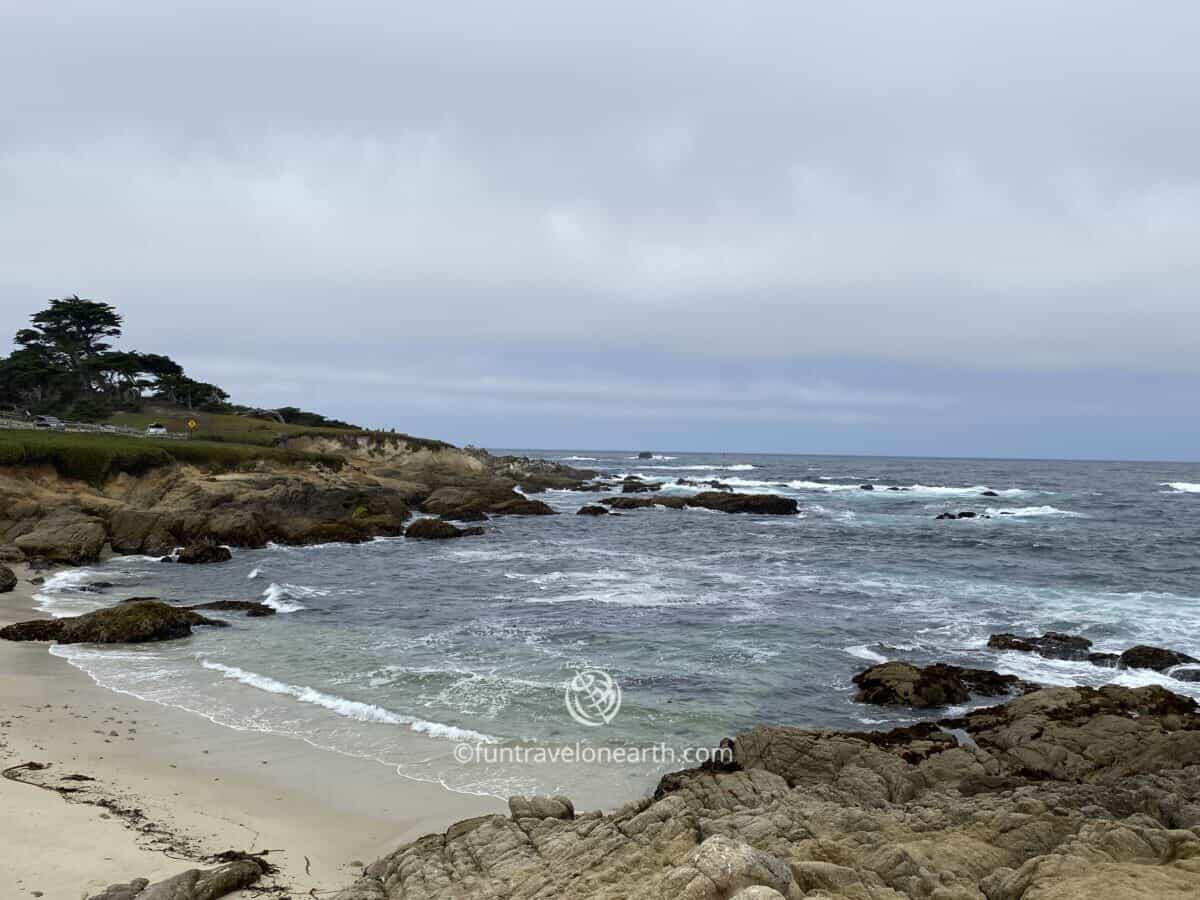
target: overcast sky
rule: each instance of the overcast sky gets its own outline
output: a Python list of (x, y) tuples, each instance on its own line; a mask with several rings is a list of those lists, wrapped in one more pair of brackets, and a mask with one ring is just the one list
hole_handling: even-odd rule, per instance
[(1191, 2), (801, 2), (346, 2), (0, 1), (0, 307), (12, 332), (48, 298), (76, 293), (114, 303), (126, 316), (127, 347), (168, 353), (249, 405), (300, 405), (363, 423), (491, 446), (1200, 459), (1200, 6)]

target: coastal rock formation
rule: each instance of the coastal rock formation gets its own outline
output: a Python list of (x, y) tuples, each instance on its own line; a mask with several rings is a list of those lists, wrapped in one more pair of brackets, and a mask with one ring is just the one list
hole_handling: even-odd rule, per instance
[(255, 857), (247, 857), (213, 869), (205, 870), (192, 869), (151, 885), (146, 878), (138, 878), (128, 883), (113, 885), (100, 893), (90, 896), (86, 900), (216, 900), (256, 884), (268, 870), (267, 864)]
[(0, 564), (0, 593), (10, 592), (16, 587), (18, 580), (14, 572), (6, 566)]
[(600, 502), (616, 510), (627, 510), (647, 508), (658, 506), (675, 509), (682, 509), (687, 505), (685, 498), (672, 496), (638, 497), (620, 496), (616, 497), (603, 498)]
[[(96, 561), (107, 542), (115, 553), (164, 556), (179, 546), (200, 542), (238, 547), (368, 540), (375, 536), (403, 534), (405, 520), (416, 510), (458, 519), (484, 519), (488, 514), (547, 515), (554, 512), (547, 504), (521, 496), (515, 489), (577, 488), (596, 474), (541, 460), (493, 456), (484, 451), (398, 435), (350, 432), (301, 435), (282, 441), (284, 449), (323, 456), (293, 462), (259, 459), (232, 469), (175, 463), (140, 472), (116, 474), (97, 483), (70, 478), (49, 466), (0, 465), (0, 557), (77, 564)], [(340, 458), (341, 466), (312, 460)]]
[(334, 900), (452, 900), (480, 898), (614, 900), (621, 898), (704, 900), (805, 897), (868, 900), (1131, 900), (1148, 897), (1196, 897), (1200, 892), (1200, 723), (1194, 702), (1154, 687), (1057, 688), (1039, 691), (951, 722), (867, 736), (772, 726), (757, 727), (735, 739), (733, 765), (692, 769), (665, 777), (655, 797), (631, 803), (610, 814), (582, 813), (571, 818), (483, 816), (411, 842), (368, 867), (363, 877)]
[(989, 637), (987, 647), (994, 649), (1034, 653), (1047, 658), (1082, 661), (1090, 658), (1092, 642), (1086, 638), (1058, 632), (1046, 632), (1040, 637), (1030, 637), (1018, 636), (1010, 633), (994, 634)]
[(1101, 666), (1125, 668), (1143, 668), (1165, 673), (1177, 666), (1200, 662), (1194, 658), (1181, 652), (1145, 645), (1137, 645), (1120, 654), (1095, 652), (1091, 650), (1092, 642), (1085, 638), (1057, 632), (1048, 632), (1039, 637), (1024, 637), (1007, 633), (990, 635), (988, 645), (992, 649), (1031, 652), (1049, 658), (1091, 662)]
[(639, 479), (633, 478), (627, 478), (622, 484), (622, 493), (642, 493), (658, 491), (662, 488), (662, 482), (645, 482)]
[(214, 541), (200, 541), (179, 549), (176, 553), (164, 558), (164, 561), (171, 561), (186, 564), (204, 564), (228, 561), (232, 559), (232, 554), (229, 548), (218, 544)]
[(404, 533), (405, 538), (428, 539), (444, 539), (483, 534), (485, 529), (478, 527), (461, 529), (447, 521), (433, 518), (420, 518), (407, 527)]
[(36, 522), (30, 530), (15, 537), (14, 544), (27, 558), (61, 563), (78, 564), (94, 560), (98, 557), (106, 539), (105, 527), (100, 519), (83, 513), (71, 510), (54, 511)]
[(595, 505), (585, 505), (577, 510), (577, 515), (592, 516), (600, 516), (609, 514), (609, 510), (603, 506)]
[(906, 662), (890, 661), (873, 666), (854, 676), (851, 681), (860, 688), (853, 699), (857, 702), (885, 705), (900, 705), (918, 708), (933, 708), (964, 702), (974, 694), (986, 696), (1000, 696), (1015, 690), (1031, 690), (1037, 687), (1010, 675), (1003, 675), (987, 670), (941, 664), (919, 667)]
[(16, 641), (45, 640), (57, 640), (59, 644), (82, 643), (135, 643), (175, 639), (190, 636), (192, 626), (226, 627), (227, 623), (207, 618), (189, 609), (174, 607), (160, 601), (138, 599), (76, 617), (50, 620), (36, 620), (19, 623), (0, 629), (0, 638)]
[(716, 491), (706, 491), (686, 499), (686, 505), (694, 507), (700, 507), (730, 513), (751, 513), (771, 515), (795, 515), (798, 510), (797, 500), (772, 494), (747, 494)]
[(1163, 672), (1180, 665), (1200, 662), (1196, 659), (1183, 653), (1145, 645), (1138, 645), (1123, 652), (1118, 659), (1118, 668), (1140, 668)]

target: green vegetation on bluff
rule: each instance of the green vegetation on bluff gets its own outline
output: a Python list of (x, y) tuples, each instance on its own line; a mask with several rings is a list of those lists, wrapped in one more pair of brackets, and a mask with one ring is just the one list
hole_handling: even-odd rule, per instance
[(213, 471), (232, 471), (263, 461), (287, 464), (322, 464), (339, 469), (345, 461), (339, 456), (305, 453), (271, 447), (198, 440), (160, 440), (128, 436), (86, 433), (43, 432), (23, 430), (0, 430), (0, 466), (50, 465), (62, 476), (98, 485), (121, 473), (137, 474), (175, 463), (190, 464)]
[(191, 418), (198, 424), (194, 437), (204, 440), (238, 443), (262, 446), (274, 446), (288, 438), (314, 434), (347, 434), (347, 429), (332, 427), (314, 427), (280, 422), (269, 419), (227, 413), (199, 412), (152, 403), (142, 412), (118, 412), (107, 418), (109, 424), (141, 430), (153, 423), (161, 425), (170, 433), (185, 435), (190, 433), (186, 423)]

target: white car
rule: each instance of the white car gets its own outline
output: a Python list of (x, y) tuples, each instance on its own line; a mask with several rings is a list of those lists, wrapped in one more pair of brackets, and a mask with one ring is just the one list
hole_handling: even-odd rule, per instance
[(151, 423), (146, 428), (144, 433), (148, 436), (163, 436), (168, 433), (166, 427), (159, 423)]

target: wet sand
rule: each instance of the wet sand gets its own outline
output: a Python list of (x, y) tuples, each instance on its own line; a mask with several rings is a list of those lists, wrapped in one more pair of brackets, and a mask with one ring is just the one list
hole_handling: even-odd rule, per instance
[[(267, 858), (281, 869), (276, 879), (298, 895), (349, 885), (361, 867), (404, 842), (468, 817), (507, 810), (498, 799), (459, 794), (437, 785), (407, 780), (379, 763), (334, 754), (286, 737), (224, 728), (193, 714), (110, 691), (95, 685), (87, 675), (48, 653), (47, 644), (0, 642), (0, 769), (36, 762), (49, 768), (12, 772), (20, 781), (0, 779), (0, 841), (7, 857), (0, 869), (0, 896), (76, 899), (116, 882), (143, 876), (153, 881), (199, 865), (198, 857), (227, 850), (271, 851)], [(42, 616), (34, 610), (29, 569), (13, 565), (21, 582), (13, 592), (0, 595), (0, 625)], [(26, 782), (75, 791), (65, 795)], [(62, 778), (79, 774), (91, 780)]]

